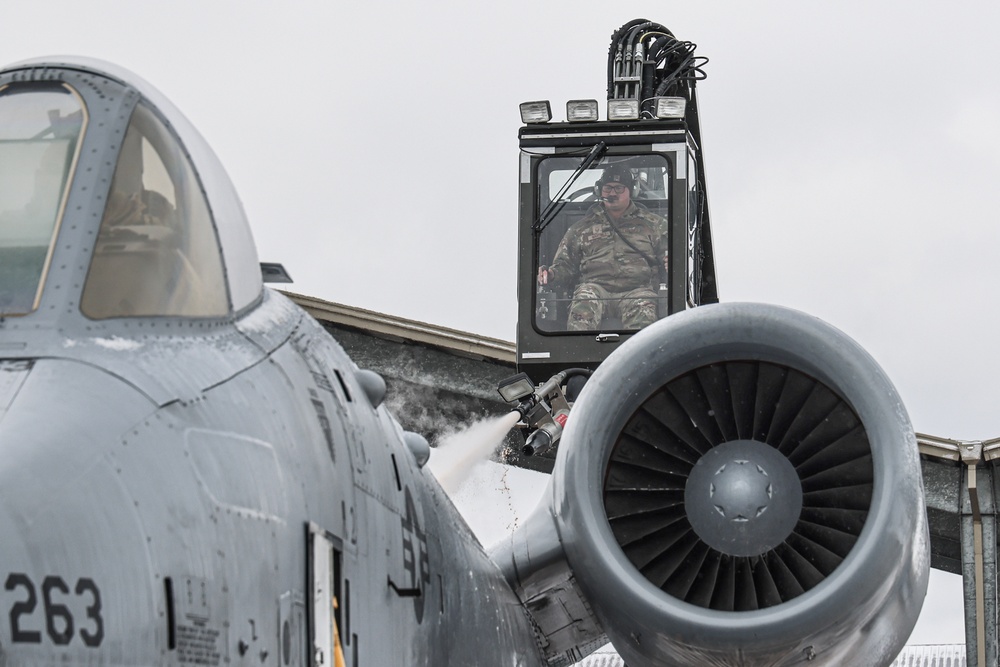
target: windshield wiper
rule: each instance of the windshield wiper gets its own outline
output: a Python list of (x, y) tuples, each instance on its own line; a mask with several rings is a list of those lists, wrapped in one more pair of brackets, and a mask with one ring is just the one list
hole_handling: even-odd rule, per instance
[(561, 208), (566, 202), (562, 201), (562, 197), (582, 174), (587, 169), (596, 161), (600, 159), (606, 151), (607, 147), (603, 141), (594, 146), (594, 147), (555, 196), (551, 199), (549, 203), (532, 225), (532, 229), (536, 234), (540, 233), (551, 220), (557, 212), (556, 207)]

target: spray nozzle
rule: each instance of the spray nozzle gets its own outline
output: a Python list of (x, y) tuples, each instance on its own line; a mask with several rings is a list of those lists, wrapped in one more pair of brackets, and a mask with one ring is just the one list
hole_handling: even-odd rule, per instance
[(551, 416), (554, 407), (561, 402), (565, 403), (561, 386), (566, 376), (565, 372), (558, 373), (536, 388), (526, 374), (522, 372), (501, 381), (498, 385), (498, 391), (501, 395), (521, 416), (525, 424), (530, 428), (535, 428), (539, 422)]
[(552, 448), (559, 440), (570, 411), (570, 406), (564, 393), (563, 386), (571, 372), (563, 371), (554, 375), (536, 388), (524, 372), (501, 381), (497, 387), (501, 395), (521, 415), (524, 425), (530, 432), (521, 453), (527, 456), (539, 455)]
[(558, 442), (569, 415), (569, 410), (557, 410), (542, 421), (536, 430), (529, 435), (522, 450), (525, 456), (542, 455)]
[(522, 421), (531, 429), (542, 419), (549, 414), (549, 407), (534, 394), (520, 402), (515, 409), (520, 413)]

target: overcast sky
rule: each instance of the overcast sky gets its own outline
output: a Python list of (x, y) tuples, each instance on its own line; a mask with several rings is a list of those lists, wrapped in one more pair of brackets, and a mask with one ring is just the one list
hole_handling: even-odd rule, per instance
[[(262, 260), (283, 262), (304, 294), (507, 340), (514, 338), (518, 102), (549, 98), (558, 118), (568, 98), (603, 98), (608, 38), (617, 27), (636, 16), (659, 21), (711, 59), (699, 92), (721, 299), (770, 302), (811, 312), (845, 331), (868, 349), (898, 386), (918, 432), (977, 440), (1000, 435), (995, 289), (1000, 285), (1000, 223), (1000, 39), (1000, 4), (993, 0), (878, 2), (724, 1), (615, 3), (514, 0), (484, 4), (443, 0), (325, 2), (7, 0), (0, 62), (65, 53), (108, 59), (135, 71), (165, 93), (199, 128), (227, 166), (248, 211)], [(921, 642), (963, 642), (958, 578), (937, 577), (914, 640)]]

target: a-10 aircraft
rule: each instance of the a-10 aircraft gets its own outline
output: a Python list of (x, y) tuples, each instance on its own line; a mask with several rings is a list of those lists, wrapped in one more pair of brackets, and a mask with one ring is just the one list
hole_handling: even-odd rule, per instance
[[(139, 77), (108, 63), (76, 58), (25, 61), (0, 70), (0, 576), (0, 665), (569, 666), (609, 640), (632, 667), (663, 665), (885, 665), (898, 653), (914, 625), (928, 581), (928, 555), (919, 461), (911, 426), (895, 391), (870, 357), (840, 332), (808, 316), (776, 307), (716, 304), (708, 235), (696, 131), (686, 117), (571, 122), (573, 139), (552, 124), (526, 131), (537, 148), (549, 133), (560, 143), (522, 158), (524, 189), (542, 172), (557, 188), (607, 160), (632, 159), (654, 205), (686, 205), (670, 248), (699, 266), (672, 259), (667, 289), (675, 291), (667, 317), (638, 332), (619, 331), (596, 342), (614, 347), (574, 399), (564, 432), (542, 415), (570, 372), (542, 385), (510, 383), (503, 394), (525, 415), (561, 438), (547, 499), (510, 540), (486, 554), (428, 469), (428, 441), (402, 429), (382, 404), (386, 385), (376, 374), (357, 368), (325, 330), (281, 294), (265, 287), (247, 220), (229, 179), (204, 140), (170, 102)], [(640, 21), (615, 34), (628, 49), (658, 41), (664, 30)], [(573, 355), (539, 345), (525, 359), (565, 362)], [(574, 206), (551, 199), (553, 224), (569, 225)], [(528, 198), (535, 240), (542, 239), (540, 199)], [(534, 332), (544, 342), (562, 326), (549, 320)], [(693, 103), (693, 80), (672, 94)], [(539, 248), (524, 248), (535, 274)], [(636, 153), (636, 135), (655, 139)]]

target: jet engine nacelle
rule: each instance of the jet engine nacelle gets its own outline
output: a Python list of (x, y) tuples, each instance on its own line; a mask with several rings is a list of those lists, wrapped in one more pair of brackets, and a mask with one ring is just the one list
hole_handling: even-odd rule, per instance
[[(630, 667), (661, 665), (888, 665), (898, 654), (915, 625), (926, 590), (929, 571), (929, 543), (918, 449), (909, 419), (895, 389), (873, 359), (846, 335), (815, 318), (780, 307), (752, 304), (701, 306), (648, 327), (610, 356), (590, 379), (573, 408), (560, 447), (551, 484), (550, 505), (540, 509), (498, 558), (530, 611), (544, 608), (545, 589), (566, 588), (559, 562), (605, 633)], [(530, 544), (546, 533), (546, 523), (553, 541), (548, 547)]]

